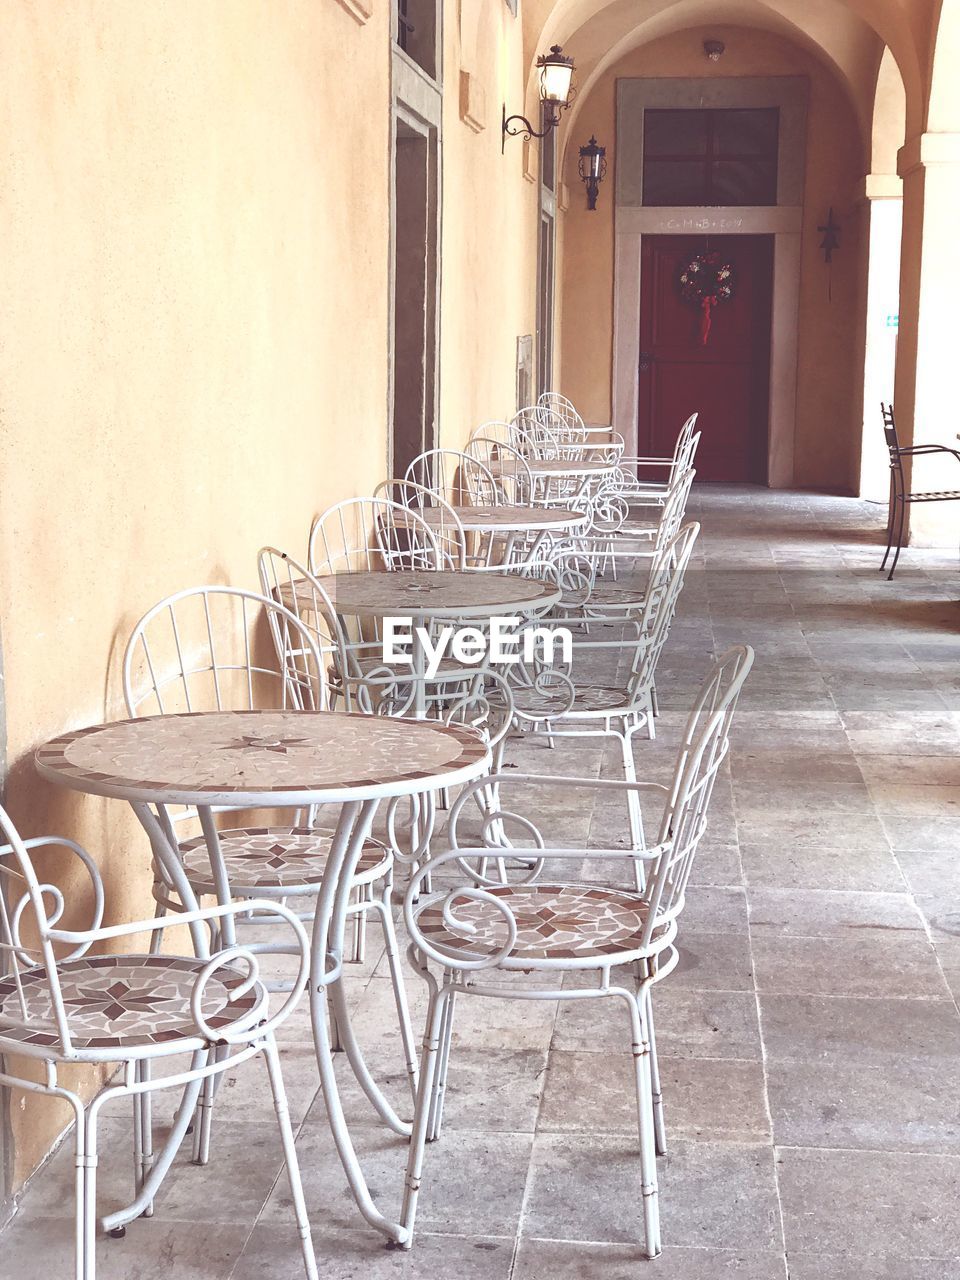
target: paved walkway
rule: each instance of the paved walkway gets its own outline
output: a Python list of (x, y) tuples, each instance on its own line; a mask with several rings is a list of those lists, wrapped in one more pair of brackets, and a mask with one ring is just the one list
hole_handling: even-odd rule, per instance
[[(389, 1276), (468, 1280), (727, 1280), (943, 1280), (960, 1272), (960, 909), (960, 574), (954, 554), (908, 550), (893, 584), (877, 573), (881, 508), (830, 497), (708, 487), (696, 492), (693, 507), (705, 531), (658, 681), (663, 712), (657, 743), (636, 743), (640, 777), (660, 779), (668, 769), (681, 718), (715, 649), (748, 640), (759, 656), (741, 704), (729, 774), (721, 779), (681, 930), (683, 964), (656, 993), (670, 1153), (661, 1162), (664, 1257), (652, 1264), (639, 1257), (638, 1173), (625, 1021), (619, 1011), (595, 1005), (460, 1001), (444, 1139), (428, 1149), (418, 1237), (412, 1253), (388, 1252), (353, 1211), (324, 1120), (304, 1012), (284, 1035), (284, 1056), (322, 1275), (370, 1280)], [(265, 1084), (252, 1063), (231, 1077), (219, 1100), (212, 1166), (201, 1170), (179, 1157), (151, 1219), (99, 1245), (100, 1280), (286, 1280), (302, 1275)], [(71, 1152), (64, 1147), (34, 1181), (13, 1224), (0, 1238), (0, 1276), (23, 1280), (70, 1275)], [(400, 1096), (399, 1060), (382, 960), (372, 946), (369, 961), (354, 971), (358, 1026), (374, 1065)], [(386, 1206), (398, 1205), (404, 1146), (376, 1127), (355, 1093), (347, 1094), (371, 1184)], [(624, 841), (625, 813), (609, 805), (591, 811), (567, 793), (536, 808), (551, 829), (599, 847)], [(543, 772), (617, 773), (600, 748), (529, 745), (513, 755), (522, 768)], [(107, 1121), (101, 1204), (117, 1204), (127, 1195), (131, 1161), (126, 1115)], [(417, 979), (410, 978), (415, 1015), (424, 1008)]]

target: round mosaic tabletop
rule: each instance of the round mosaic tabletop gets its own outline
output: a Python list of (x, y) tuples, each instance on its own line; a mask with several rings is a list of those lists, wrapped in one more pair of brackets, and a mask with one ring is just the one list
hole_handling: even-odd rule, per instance
[[(319, 576), (317, 580), (328, 594), (340, 614), (360, 617), (407, 616), (425, 618), (433, 616), (490, 617), (504, 611), (538, 610), (558, 601), (562, 593), (554, 583), (517, 574), (495, 572), (410, 570), (346, 572)], [(283, 583), (279, 596), (285, 604), (291, 600), (292, 584)], [(303, 602), (309, 606), (314, 602), (310, 584), (304, 583)]]
[(77, 730), (52, 740), (36, 752), (36, 765), (42, 777), (79, 791), (132, 801), (243, 807), (281, 807), (315, 803), (334, 803), (420, 793), (479, 777), (489, 762), (489, 750), (476, 730), (436, 723), (334, 712), (269, 710), (190, 713), (138, 718)]
[[(513, 505), (491, 506), (468, 506), (454, 505), (452, 509), (466, 532), (506, 531), (511, 532), (539, 532), (568, 529), (585, 521), (584, 513), (559, 507), (536, 507)], [(441, 508), (429, 507), (415, 512), (431, 527), (440, 527), (443, 522)]]

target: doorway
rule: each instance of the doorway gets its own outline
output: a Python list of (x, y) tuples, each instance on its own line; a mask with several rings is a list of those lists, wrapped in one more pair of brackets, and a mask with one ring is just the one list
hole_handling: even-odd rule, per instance
[(435, 445), (437, 355), (437, 250), (438, 230), (437, 145), (435, 129), (421, 131), (399, 116), (396, 121), (393, 260), (394, 293), (391, 458), (393, 476), (402, 478), (412, 459)]
[[(638, 439), (640, 456), (671, 456), (682, 422), (696, 411), (701, 438), (695, 465), (699, 481), (767, 484), (773, 260), (773, 236), (653, 236), (643, 236), (641, 251), (640, 348), (638, 376)], [(714, 307), (706, 336), (702, 308), (683, 299), (678, 281), (683, 270), (697, 255), (716, 252), (733, 268), (733, 298)]]
[[(641, 247), (641, 324), (638, 378), (638, 437), (641, 456), (670, 456), (682, 421), (696, 411), (701, 438), (696, 464), (698, 480), (767, 484), (773, 238), (769, 236), (702, 237), (684, 236), (646, 236)], [(699, 255), (715, 251), (733, 268), (734, 296), (713, 309), (708, 333), (701, 308), (682, 298), (678, 280), (685, 266)]]

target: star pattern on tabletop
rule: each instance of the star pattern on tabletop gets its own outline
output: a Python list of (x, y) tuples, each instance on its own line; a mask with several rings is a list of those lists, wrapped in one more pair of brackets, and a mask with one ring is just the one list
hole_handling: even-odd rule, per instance
[(226, 745), (224, 749), (240, 751), (251, 750), (263, 750), (282, 755), (288, 755), (288, 748), (309, 745), (309, 739), (301, 737), (280, 737), (274, 738), (255, 735), (243, 735), (240, 740)]

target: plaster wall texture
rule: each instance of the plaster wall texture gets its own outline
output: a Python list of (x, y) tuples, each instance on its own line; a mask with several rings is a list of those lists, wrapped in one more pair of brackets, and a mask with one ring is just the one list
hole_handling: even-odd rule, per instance
[[(577, 147), (592, 134), (608, 146), (615, 137), (615, 96), (618, 77), (651, 76), (705, 77), (805, 75), (810, 83), (801, 259), (795, 483), (853, 492), (857, 488), (863, 378), (857, 373), (857, 318), (864, 284), (858, 247), (861, 216), (855, 189), (864, 172), (864, 148), (853, 108), (841, 86), (819, 61), (774, 34), (742, 28), (712, 27), (677, 33), (630, 53), (601, 77), (577, 116), (576, 137), (567, 137), (564, 176), (572, 191), (569, 212), (565, 215), (562, 284), (563, 339), (559, 385), (585, 414), (596, 421), (610, 421), (613, 327), (614, 198), (617, 157), (608, 149), (609, 169), (596, 212), (588, 212), (576, 173)], [(843, 227), (841, 251), (834, 257), (830, 295), (817, 229), (831, 205)], [(702, 41), (709, 35), (725, 40), (726, 52), (717, 65), (703, 58)]]
[[(440, 442), (444, 447), (461, 448), (477, 424), (495, 418), (510, 418), (515, 411), (516, 337), (535, 331), (537, 188), (523, 177), (523, 141), (509, 138), (501, 149), (501, 109), (505, 102), (508, 114), (525, 111), (521, 21), (502, 3), (477, 6), (462, 0), (463, 23), (448, 20), (444, 28), (448, 91), (444, 96), (443, 233), (441, 308)], [(456, 80), (459, 71), (470, 76), (471, 108), (478, 114), (472, 128), (463, 121)]]
[[(102, 863), (110, 920), (151, 916), (149, 847), (124, 806), (59, 792), (34, 777), (32, 751), (64, 729), (124, 715), (119, 664), (134, 622), (162, 595), (205, 581), (256, 586), (256, 550), (268, 541), (303, 558), (312, 516), (339, 498), (370, 492), (386, 473), (390, 326), (390, 5), (378, 0), (363, 24), (334, 0), (165, 0), (128, 6), (104, 0), (8, 0), (0, 48), (0, 132), (4, 139), (4, 178), (0, 186), (0, 477), (0, 598), (7, 683), (8, 805), (26, 835), (60, 831), (92, 847)], [(510, 83), (523, 95), (520, 24), (506, 10), (477, 24), (475, 72), (487, 103), (486, 130), (475, 134), (457, 117), (458, 52), (456, 5), (445, 6), (448, 73), (441, 360), (443, 435), (460, 441), (476, 422), (513, 405), (515, 334), (531, 329), (535, 220), (518, 150), (500, 156), (499, 105)], [(11, 1098), (15, 1184), (34, 1168), (69, 1117), (45, 1099)], [(66, 868), (54, 864), (48, 873), (66, 888), (72, 921), (83, 921), (87, 896)], [(532, 223), (527, 239), (515, 229), (523, 217)]]

